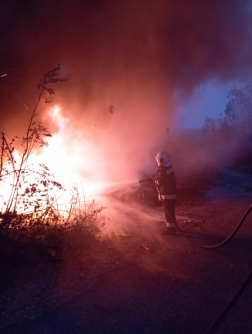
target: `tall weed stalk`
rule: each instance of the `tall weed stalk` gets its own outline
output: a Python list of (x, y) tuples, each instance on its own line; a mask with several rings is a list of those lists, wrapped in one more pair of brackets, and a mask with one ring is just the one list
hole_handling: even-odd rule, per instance
[[(50, 174), (48, 167), (43, 164), (39, 164), (39, 170), (35, 169), (33, 165), (29, 160), (34, 149), (40, 147), (40, 148), (48, 146), (47, 138), (52, 136), (47, 128), (41, 122), (36, 120), (39, 113), (38, 107), (45, 95), (54, 95), (54, 89), (48, 86), (68, 80), (59, 78), (60, 65), (45, 73), (43, 77), (38, 84), (39, 94), (31, 115), (27, 129), (24, 135), (21, 139), (21, 143), (22, 150), (18, 153), (19, 157), (15, 156), (15, 149), (14, 144), (18, 138), (17, 136), (8, 141), (6, 134), (1, 132), (0, 161), (0, 184), (11, 177), (12, 181), (10, 184), (10, 193), (7, 199), (4, 197), (2, 212), (1, 211), (2, 222), (1, 227), (9, 225), (14, 217), (16, 217), (18, 212), (30, 210), (32, 208), (35, 213), (42, 207), (46, 208), (45, 213), (49, 210), (54, 199), (49, 196), (49, 189), (56, 188), (63, 190), (62, 185), (54, 180), (52, 174)], [(28, 180), (32, 174), (34, 182)], [(52, 101), (45, 100), (46, 104)]]

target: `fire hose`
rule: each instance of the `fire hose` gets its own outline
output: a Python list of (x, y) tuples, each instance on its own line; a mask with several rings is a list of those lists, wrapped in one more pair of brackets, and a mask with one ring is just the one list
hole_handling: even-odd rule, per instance
[[(207, 329), (204, 334), (209, 334), (214, 333), (220, 323), (238, 299), (242, 292), (248, 285), (252, 278), (252, 269), (245, 280), (231, 300), (223, 309), (220, 313)], [(250, 205), (241, 219), (238, 224), (229, 236), (219, 243), (214, 245), (205, 245), (198, 243), (193, 240), (189, 238), (182, 232), (177, 223), (170, 215), (165, 202), (162, 198), (160, 195), (160, 197), (162, 202), (165, 207), (167, 212), (177, 228), (183, 237), (184, 237), (192, 243), (197, 246), (202, 247), (200, 248), (211, 249), (218, 248), (222, 246), (228, 242), (237, 232), (249, 214), (252, 209), (252, 204), (250, 204)]]
[[(250, 282), (252, 278), (252, 269), (250, 272), (243, 283), (230, 301), (227, 306), (226, 305), (216, 318), (207, 329), (204, 334), (209, 334), (214, 333), (218, 326), (229, 311), (233, 306), (238, 299), (242, 292), (248, 285)], [(200, 248), (211, 249), (218, 248), (222, 246), (228, 242), (237, 232), (249, 214), (252, 209), (252, 204), (250, 204), (250, 205), (241, 219), (238, 224), (229, 236), (227, 237), (221, 242), (217, 244), (213, 245), (205, 245), (198, 243), (191, 239), (186, 236), (181, 230), (178, 225), (176, 221), (174, 221), (169, 213), (165, 202), (162, 198), (160, 195), (160, 197), (162, 202), (165, 207), (167, 212), (177, 228), (183, 237), (184, 237), (192, 243), (197, 246), (202, 247)]]
[[(238, 224), (228, 237), (226, 238), (221, 242), (217, 244), (213, 245), (207, 245), (201, 244), (191, 239), (184, 234), (178, 225), (176, 221), (174, 221), (174, 220), (170, 214), (165, 201), (164, 200), (161, 195), (158, 197), (160, 198), (165, 209), (171, 220), (175, 225), (178, 230), (182, 236), (195, 245), (202, 248), (209, 249), (219, 248), (220, 247), (227, 243), (237, 232), (249, 214), (252, 209), (252, 204), (250, 204), (250, 205), (241, 219)], [(148, 177), (142, 180), (139, 180), (139, 183), (150, 182), (148, 181), (153, 181), (153, 177)], [(156, 184), (155, 183), (158, 193), (159, 195), (160, 193), (159, 188), (160, 187)]]
[[(250, 205), (237, 225), (231, 233), (221, 242), (217, 244), (211, 245), (206, 245), (196, 242), (185, 235), (180, 228), (177, 223), (171, 216), (167, 207), (166, 203), (162, 198), (162, 196), (160, 196), (162, 203), (172, 222), (173, 222), (180, 233), (180, 234), (193, 244), (199, 247), (207, 249), (213, 249), (218, 248), (224, 245), (225, 244), (235, 235), (242, 225), (252, 209), (252, 204), (250, 204)], [(252, 278), (252, 269), (245, 280), (231, 300), (224, 308), (216, 318), (207, 329), (204, 334), (209, 334), (214, 333), (214, 332), (220, 323), (234, 304), (238, 299), (242, 292), (248, 285), (250, 281)], [(147, 178), (147, 179), (139, 181), (140, 183), (148, 181), (152, 178)], [(159, 194), (159, 189), (157, 185), (156, 184), (158, 192)]]
[(160, 197), (162, 202), (173, 223), (174, 223), (176, 227), (183, 237), (184, 237), (188, 240), (195, 245), (203, 248), (210, 249), (218, 248), (222, 246), (228, 242), (237, 232), (249, 214), (252, 209), (252, 204), (250, 204), (250, 205), (241, 219), (238, 224), (228, 237), (226, 238), (221, 242), (217, 244), (213, 245), (207, 245), (201, 244), (189, 238), (184, 234), (180, 228), (177, 223), (170, 215), (165, 202), (162, 198), (160, 195)]

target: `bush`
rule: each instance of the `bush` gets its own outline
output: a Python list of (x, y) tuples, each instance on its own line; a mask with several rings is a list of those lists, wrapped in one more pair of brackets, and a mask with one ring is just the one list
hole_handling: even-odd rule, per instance
[(38, 86), (39, 92), (38, 98), (34, 108), (25, 134), (21, 140), (22, 151), (18, 160), (15, 154), (15, 149), (14, 145), (18, 137), (8, 141), (6, 135), (2, 132), (2, 137), (0, 148), (0, 183), (9, 183), (10, 194), (7, 199), (3, 198), (3, 206), (0, 213), (0, 254), (7, 259), (11, 259), (14, 256), (18, 258), (19, 256), (32, 259), (43, 258), (56, 258), (60, 259), (63, 246), (66, 240), (70, 241), (73, 235), (85, 238), (82, 242), (82, 244), (93, 239), (102, 227), (97, 224), (97, 215), (105, 208), (96, 206), (94, 202), (88, 205), (85, 203), (81, 205), (80, 198), (75, 194), (79, 192), (73, 192), (71, 201), (64, 211), (59, 210), (57, 200), (49, 193), (55, 189), (65, 191), (61, 184), (56, 181), (46, 165), (40, 163), (36, 168), (30, 161), (30, 157), (33, 150), (39, 147), (49, 146), (46, 138), (52, 136), (47, 128), (44, 127), (42, 123), (36, 120), (38, 113), (38, 107), (44, 97), (46, 103), (51, 103), (45, 98), (49, 95), (54, 95), (54, 90), (47, 85), (60, 83), (67, 80), (58, 77), (60, 70), (60, 63), (57, 67), (47, 72), (39, 82)]

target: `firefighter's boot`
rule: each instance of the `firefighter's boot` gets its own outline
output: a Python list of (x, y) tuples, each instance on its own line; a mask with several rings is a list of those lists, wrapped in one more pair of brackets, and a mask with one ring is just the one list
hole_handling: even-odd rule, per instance
[(176, 234), (176, 228), (175, 224), (167, 224), (167, 227), (166, 227), (160, 232), (164, 235), (172, 235)]

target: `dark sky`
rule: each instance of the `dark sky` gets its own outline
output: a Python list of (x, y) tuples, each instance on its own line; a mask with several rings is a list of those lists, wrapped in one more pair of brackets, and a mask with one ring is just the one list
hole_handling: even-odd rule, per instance
[(18, 118), (22, 125), (23, 115), (29, 113), (21, 102), (22, 100), (30, 109), (36, 95), (36, 83), (43, 73), (61, 63), (64, 74), (70, 79), (68, 83), (60, 86), (65, 105), (78, 105), (74, 117), (78, 117), (83, 111), (98, 102), (101, 113), (112, 105), (116, 108), (129, 102), (128, 107), (152, 97), (150, 104), (160, 109), (165, 107), (168, 100), (170, 107), (174, 90), (180, 90), (183, 96), (188, 97), (197, 86), (211, 79), (216, 79), (222, 82), (239, 79), (245, 79), (250, 72), (252, 61), (251, 34), (251, 18), (246, 9), (247, 1), (237, 0), (213, 0), (209, 1), (195, 0), (109, 0), (33, 1), (1, 0), (0, 5), (0, 75), (9, 74), (0, 79), (1, 112), (0, 116), (1, 128), (5, 129), (7, 125), (13, 126)]

